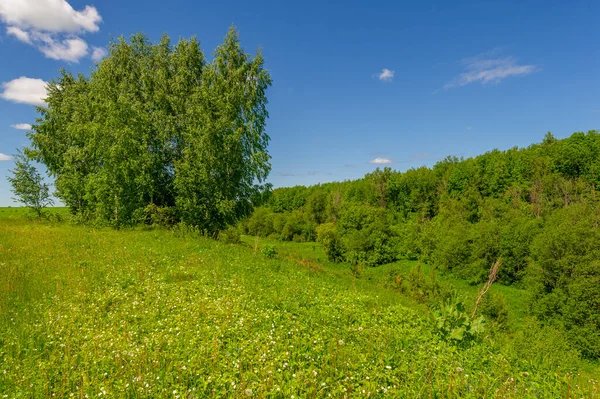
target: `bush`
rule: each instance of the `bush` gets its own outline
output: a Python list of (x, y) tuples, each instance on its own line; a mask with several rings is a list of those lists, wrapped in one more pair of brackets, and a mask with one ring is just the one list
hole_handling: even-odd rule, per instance
[(502, 266), (499, 272), (499, 281), (506, 284), (516, 283), (524, 277), (530, 255), (530, 250), (531, 244), (536, 235), (540, 232), (540, 220), (524, 216), (517, 215), (504, 222), (500, 231), (500, 251), (502, 259)]
[(454, 344), (465, 344), (474, 340), (478, 335), (482, 333), (484, 329), (483, 325), (484, 321), (483, 316), (472, 318), (466, 312), (463, 303), (457, 299), (450, 299), (437, 305), (431, 307), (431, 313), (436, 332), (444, 339)]
[(281, 234), (281, 239), (285, 241), (296, 241), (301, 239), (295, 237), (300, 237), (305, 241), (314, 241), (315, 237), (314, 227), (306, 214), (298, 210), (290, 213), (287, 216), (285, 224), (282, 229)]
[(171, 228), (171, 230), (175, 237), (179, 237), (184, 238), (188, 237), (193, 238), (197, 238), (203, 236), (203, 232), (196, 226), (192, 226), (187, 224), (183, 222), (179, 222)]
[(488, 319), (496, 323), (501, 327), (505, 327), (509, 320), (509, 312), (506, 297), (500, 293), (491, 292), (483, 297), (479, 308), (481, 313)]
[(165, 227), (172, 226), (176, 221), (174, 209), (170, 207), (161, 207), (154, 204), (148, 204), (143, 210), (143, 222), (150, 225), (160, 226)]
[(431, 256), (433, 264), (442, 270), (452, 272), (461, 277), (468, 278), (474, 277), (468, 267), (470, 265), (471, 253), (470, 229), (471, 225), (465, 222), (457, 221), (439, 221), (435, 226), (435, 233), (436, 241)]
[(394, 227), (395, 233), (399, 238), (397, 248), (397, 253), (404, 258), (416, 261), (421, 253), (421, 248), (419, 244), (419, 239), (422, 227), (417, 218), (413, 217), (412, 218), (404, 220), (399, 224)]
[(245, 233), (250, 235), (257, 236), (266, 237), (274, 232), (273, 223), (273, 212), (268, 209), (263, 207), (260, 207), (255, 209), (254, 213), (243, 223), (242, 227)]
[(448, 299), (452, 297), (453, 293), (452, 288), (447, 284), (440, 284), (437, 279), (435, 269), (432, 267), (429, 276), (425, 275), (420, 263), (412, 267), (407, 275), (403, 277), (394, 271), (389, 276), (393, 280), (396, 287), (399, 291), (409, 296), (422, 303), (431, 303)]
[(337, 229), (335, 223), (325, 223), (317, 227), (316, 231), (317, 237), (317, 241), (321, 243), (329, 261), (335, 262), (339, 262), (344, 260), (343, 254), (344, 250), (342, 245), (339, 239)]
[(578, 362), (579, 354), (577, 350), (572, 347), (564, 333), (558, 329), (550, 326), (545, 326), (534, 317), (530, 317), (522, 320), (522, 326), (515, 335), (514, 338), (504, 343), (507, 348), (506, 352), (511, 355), (514, 361), (521, 363), (524, 369), (534, 371), (538, 369), (542, 369), (555, 370), (560, 369), (564, 372), (574, 371), (575, 366)]
[(338, 228), (340, 235), (340, 239), (345, 249), (345, 258), (352, 263), (357, 262), (363, 262), (370, 267), (395, 261), (397, 257), (396, 251), (397, 241), (392, 232), (389, 228), (389, 224), (384, 209), (370, 206), (358, 205), (349, 205), (342, 210)]
[(275, 258), (277, 256), (278, 252), (275, 246), (271, 245), (266, 245), (261, 249), (261, 253), (268, 258), (271, 259)]
[(241, 234), (238, 229), (233, 227), (229, 227), (219, 233), (218, 239), (222, 242), (229, 244), (239, 244), (241, 241)]

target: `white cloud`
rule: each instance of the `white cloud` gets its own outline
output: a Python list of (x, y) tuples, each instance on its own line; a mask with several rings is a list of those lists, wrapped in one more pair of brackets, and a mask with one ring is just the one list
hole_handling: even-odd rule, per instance
[(375, 164), (391, 164), (392, 162), (392, 160), (385, 158), (378, 157), (370, 161), (370, 163)]
[(94, 47), (92, 53), (91, 57), (93, 61), (97, 62), (101, 60), (108, 55), (108, 51), (105, 48), (101, 47)]
[(46, 88), (47, 82), (40, 79), (34, 79), (25, 77), (21, 77), (11, 81), (2, 83), (1, 86), (3, 90), (0, 94), (0, 98), (18, 103), (22, 103), (40, 106), (44, 106), (47, 104), (43, 101), (47, 95)]
[(472, 130), (472, 126), (465, 126), (465, 129), (468, 130)]
[(0, 161), (9, 161), (13, 159), (13, 157), (9, 155), (6, 155), (2, 153), (0, 153)]
[(15, 124), (10, 126), (12, 127), (19, 130), (29, 130), (33, 127), (32, 126), (31, 124), (23, 123), (18, 123), (20, 124)]
[(497, 57), (497, 51), (493, 51), (478, 56), (464, 59), (461, 61), (466, 71), (444, 86), (445, 89), (463, 86), (473, 83), (497, 83), (508, 77), (527, 75), (539, 71), (539, 67), (535, 65), (519, 65), (515, 57), (510, 56), (506, 57)]
[(6, 29), (8, 35), (11, 35), (15, 37), (19, 40), (26, 43), (31, 43), (31, 41), (29, 33), (17, 27), (11, 26)]
[(77, 62), (88, 53), (88, 46), (86, 42), (79, 38), (74, 38), (61, 41), (56, 41), (51, 38), (37, 48), (47, 57), (52, 59), (69, 61), (73, 62)]
[(376, 74), (377, 78), (380, 80), (385, 81), (389, 81), (393, 80), (394, 76), (394, 71), (384, 68), (380, 73)]
[(0, 5), (0, 18), (7, 26), (7, 34), (13, 36), (20, 41), (34, 46), (48, 58), (76, 62), (88, 54), (88, 44), (77, 35), (87, 32), (97, 32), (102, 19), (95, 7), (87, 6), (82, 10), (78, 11), (74, 10), (66, 0), (1, 0)]
[(74, 10), (66, 0), (3, 0), (0, 3), (0, 19), (8, 25), (30, 30), (53, 32), (59, 33), (69, 32), (73, 33), (86, 31), (93, 32), (97, 32), (99, 28), (98, 24), (103, 20), (94, 6), (86, 6), (83, 10), (79, 11)]

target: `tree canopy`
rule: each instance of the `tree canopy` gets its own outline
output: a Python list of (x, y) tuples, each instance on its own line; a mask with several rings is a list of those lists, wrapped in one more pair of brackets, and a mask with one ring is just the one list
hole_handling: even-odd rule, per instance
[(12, 176), (7, 177), (11, 185), (15, 200), (30, 208), (38, 217), (42, 216), (43, 208), (53, 204), (48, 184), (44, 182), (42, 177), (35, 166), (31, 162), (29, 158), (20, 151), (15, 157), (15, 166), (12, 171)]
[(166, 34), (156, 45), (140, 32), (127, 40), (122, 37), (110, 44), (110, 54), (93, 68), (89, 77), (80, 74), (75, 76), (64, 70), (48, 86), (47, 107), (38, 108), (40, 115), (29, 136), (33, 144), (28, 155), (46, 166), (54, 178), (58, 197), (79, 217), (107, 222), (116, 226), (132, 224), (144, 219), (150, 209), (168, 209), (174, 220), (196, 226), (208, 233), (213, 233), (249, 214), (252, 209), (252, 198), (264, 188), (264, 182), (270, 170), (266, 121), (268, 117), (266, 91), (272, 82), (260, 50), (253, 58), (242, 50), (236, 30), (232, 27), (219, 47), (215, 50), (213, 61), (207, 61), (196, 38), (184, 39), (173, 45)]

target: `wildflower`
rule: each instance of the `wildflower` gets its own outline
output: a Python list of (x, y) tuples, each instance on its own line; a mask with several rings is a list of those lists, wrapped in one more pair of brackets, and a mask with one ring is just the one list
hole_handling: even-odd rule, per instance
[(393, 369), (392, 368), (391, 366), (387, 365), (384, 367), (389, 370)]
[(343, 346), (344, 344), (344, 342), (341, 338), (338, 342), (338, 345)]
[(246, 396), (252, 396), (253, 394), (253, 393), (252, 389), (248, 388), (247, 390), (246, 388), (244, 392)]
[(463, 370), (463, 368), (459, 367), (457, 367), (456, 370), (458, 372), (462, 372)]

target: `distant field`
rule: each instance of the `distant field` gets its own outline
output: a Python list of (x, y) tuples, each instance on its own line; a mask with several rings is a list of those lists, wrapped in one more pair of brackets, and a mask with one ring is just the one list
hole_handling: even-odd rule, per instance
[[(347, 265), (328, 264), (319, 244), (282, 243), (243, 237), (243, 245), (224, 244), (189, 233), (149, 229), (122, 230), (100, 229), (26, 218), (22, 209), (0, 207), (0, 392), (7, 397), (162, 397), (177, 398), (260, 397), (284, 398), (357, 397), (458, 397), (481, 398), (599, 397), (600, 385), (593, 377), (596, 365), (582, 364), (558, 346), (541, 347), (554, 337), (546, 330), (517, 331), (497, 334), (489, 326), (484, 335), (468, 345), (456, 345), (440, 338), (424, 304), (402, 294), (392, 286), (396, 275), (406, 275), (417, 263), (406, 261), (351, 273)], [(520, 290), (498, 286), (515, 310), (512, 318), (522, 320)], [(468, 303), (475, 297), (478, 288), (442, 275), (439, 280), (455, 285)], [(272, 260), (260, 251), (266, 245), (274, 245), (278, 253)]]

